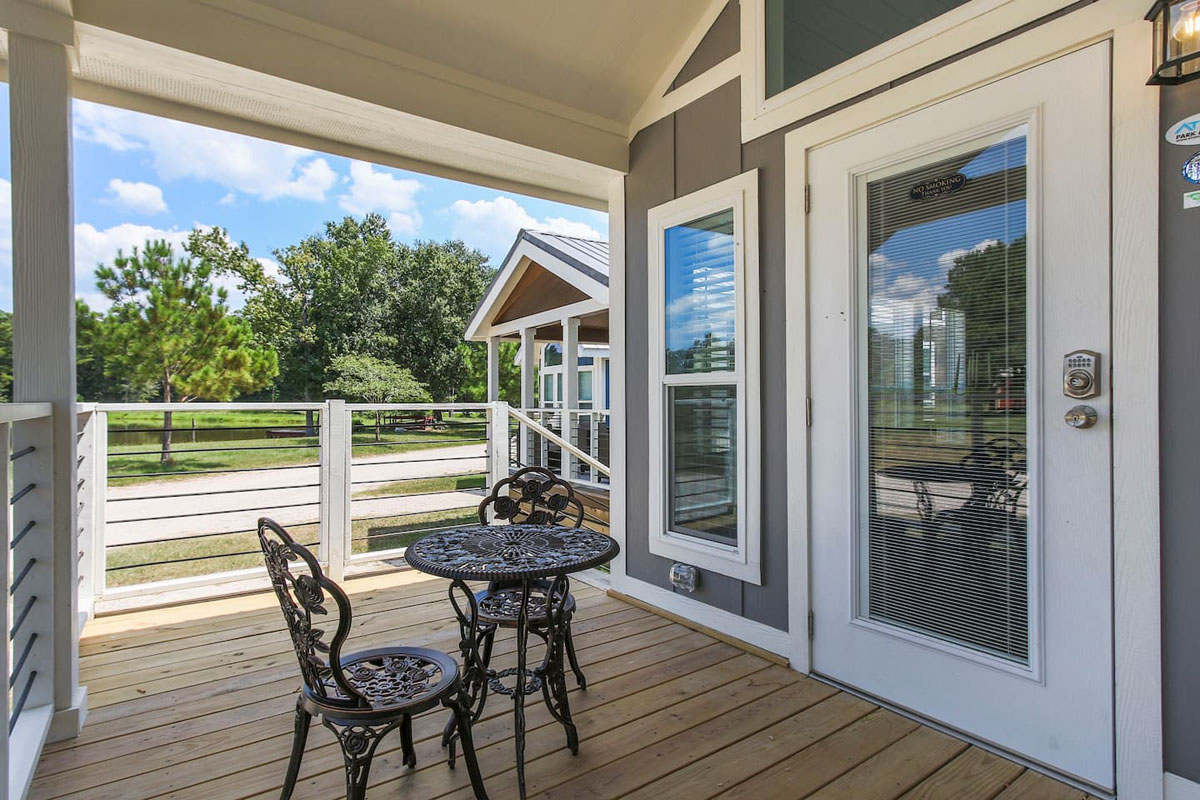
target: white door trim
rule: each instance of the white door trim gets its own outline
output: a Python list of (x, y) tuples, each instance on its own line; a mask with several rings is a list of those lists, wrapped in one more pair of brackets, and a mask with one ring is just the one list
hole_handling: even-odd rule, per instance
[[(791, 132), (785, 138), (786, 206), (786, 307), (789, 485), (808, 487), (808, 429), (805, 421), (808, 392), (805, 192), (807, 152), (813, 148), (1097, 42), (1113, 41), (1112, 215), (1113, 391), (1114, 617), (1117, 788), (1124, 798), (1163, 799), (1158, 438), (1158, 93), (1144, 85), (1150, 67), (1151, 27), (1142, 18), (1145, 5), (1134, 0), (1102, 0), (1085, 8)], [(791, 663), (802, 672), (812, 669), (807, 620), (810, 609), (808, 491), (789, 494), (789, 629), (792, 634)]]

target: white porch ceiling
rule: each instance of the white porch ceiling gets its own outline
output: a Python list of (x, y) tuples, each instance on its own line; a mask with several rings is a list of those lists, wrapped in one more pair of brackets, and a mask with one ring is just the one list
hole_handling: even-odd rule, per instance
[[(504, 0), (338, 0), (74, 0), (72, 7), (78, 38), (77, 96), (410, 169), (599, 208), (606, 204), (608, 183), (627, 169), (627, 136), (631, 120), (714, 0)], [(61, 12), (66, 0), (8, 0), (9, 4), (39, 3)]]
[(628, 124), (708, 4), (708, 0), (508, 0), (496, 2), (473, 0), (347, 0), (335, 4), (324, 0), (257, 0), (261, 3), (345, 32), (614, 121)]

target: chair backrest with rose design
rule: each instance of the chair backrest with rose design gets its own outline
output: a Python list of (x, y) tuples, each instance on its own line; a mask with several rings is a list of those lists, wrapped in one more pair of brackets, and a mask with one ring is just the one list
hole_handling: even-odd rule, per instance
[(509, 524), (548, 525), (568, 525), (575, 528), (581, 527), (584, 519), (584, 508), (569, 483), (543, 467), (526, 467), (495, 483), (490, 494), (479, 504), (479, 519), (481, 524), (487, 524), (489, 520), (487, 514), (490, 509), (494, 517)]

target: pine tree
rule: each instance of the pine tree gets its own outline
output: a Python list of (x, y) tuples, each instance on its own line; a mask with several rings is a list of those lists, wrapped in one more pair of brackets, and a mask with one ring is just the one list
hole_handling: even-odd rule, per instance
[[(278, 372), (277, 357), (273, 349), (256, 347), (249, 325), (229, 312), (226, 291), (212, 284), (213, 265), (208, 258), (193, 259), (189, 254), (177, 259), (171, 244), (161, 240), (147, 242), (143, 248), (135, 248), (130, 256), (119, 251), (111, 266), (101, 265), (96, 270), (97, 287), (113, 304), (108, 316), (113, 354), (105, 367), (133, 383), (152, 383), (160, 386), (163, 403), (201, 400), (228, 402), (241, 393), (255, 391), (269, 384)], [(161, 461), (166, 464), (170, 459), (172, 413), (164, 412)]]

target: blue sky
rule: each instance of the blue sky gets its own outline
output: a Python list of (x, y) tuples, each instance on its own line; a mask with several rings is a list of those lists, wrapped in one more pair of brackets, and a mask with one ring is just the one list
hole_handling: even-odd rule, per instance
[[(322, 230), (324, 222), (376, 211), (389, 220), (394, 236), (402, 241), (460, 239), (486, 253), (497, 266), (521, 226), (574, 235), (607, 238), (607, 217), (604, 213), (366, 163), (253, 138), (75, 100), (74, 107), (76, 294), (101, 309), (106, 301), (96, 292), (92, 274), (97, 263), (152, 237), (180, 243), (195, 225), (225, 227), (234, 240), (246, 242), (254, 256), (271, 264), (273, 251)], [(0, 85), (0, 237), (0, 308), (11, 310), (11, 233), (10, 164), (7, 84)]]

